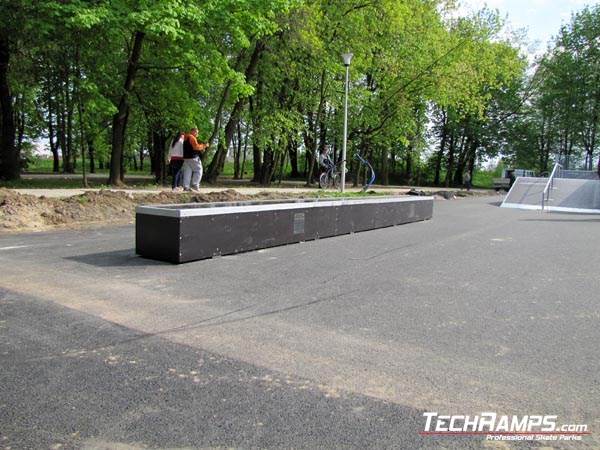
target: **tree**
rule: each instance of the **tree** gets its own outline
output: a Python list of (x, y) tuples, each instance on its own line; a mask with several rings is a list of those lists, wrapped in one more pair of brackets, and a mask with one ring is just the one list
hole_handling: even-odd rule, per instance
[[(453, 7), (452, 1), (375, 0), (368, 3), (314, 0), (230, 0), (207, 2), (196, 0), (136, 1), (112, 0), (67, 0), (38, 2), (35, 12), (26, 0), (18, 0), (15, 12), (3, 7), (20, 25), (1, 25), (2, 35), (9, 40), (8, 57), (18, 56), (20, 64), (6, 63), (5, 87), (0, 66), (0, 97), (4, 91), (2, 125), (14, 130), (2, 133), (3, 142), (20, 142), (15, 130), (35, 130), (33, 116), (45, 117), (45, 132), (54, 153), (63, 152), (63, 170), (74, 171), (78, 158), (89, 157), (90, 164), (110, 158), (109, 184), (123, 184), (128, 160), (142, 168), (147, 157), (159, 183), (164, 180), (164, 144), (176, 131), (199, 127), (201, 139), (211, 141), (212, 159), (207, 160), (206, 177), (213, 183), (221, 175), (226, 156), (236, 135), (239, 149), (241, 120), (246, 125), (245, 140), (253, 148), (255, 182), (269, 184), (289, 157), (294, 177), (304, 172), (308, 185), (313, 182), (313, 168), (317, 153), (328, 146), (337, 160), (341, 159), (345, 69), (339, 55), (348, 51), (354, 54), (350, 70), (348, 165), (358, 184), (361, 169), (351, 156), (358, 150), (372, 162), (383, 184), (392, 179), (412, 182), (417, 179), (430, 118), (435, 119), (439, 135), (438, 174), (446, 168), (445, 183), (456, 183), (465, 166), (472, 167), (478, 158), (506, 151), (508, 120), (502, 119), (518, 100), (513, 88), (524, 67), (514, 44), (500, 39), (501, 20), (487, 9), (472, 17), (460, 18), (445, 13)], [(18, 125), (4, 119), (6, 115), (20, 120)], [(15, 83), (17, 77), (26, 80), (26, 86)], [(9, 153), (19, 159), (16, 146)], [(17, 107), (10, 115), (3, 110)], [(31, 79), (18, 75), (32, 73)], [(26, 32), (15, 33), (17, 26)]]
[[(218, 140), (217, 149), (207, 170), (207, 180), (214, 183), (222, 171), (225, 159), (250, 97), (256, 89), (256, 78), (259, 62), (263, 55), (270, 37), (279, 31), (279, 27), (276, 16), (287, 14), (291, 4), (289, 0), (266, 0), (259, 3), (239, 1), (224, 2), (219, 9), (215, 9), (207, 18), (210, 24), (219, 24), (211, 27), (210, 38), (219, 46), (219, 55), (222, 61), (221, 68), (225, 75), (214, 122), (214, 130), (210, 141)], [(219, 131), (220, 125), (226, 122), (221, 135)]]
[(0, 5), (0, 16), (4, 18), (0, 23), (0, 152), (0, 180), (14, 180), (20, 178), (20, 169), (19, 165), (20, 157), (18, 149), (15, 145), (16, 127), (14, 111), (13, 94), (10, 83), (10, 69), (15, 52), (20, 46), (26, 32), (25, 21), (30, 12), (34, 18), (33, 12), (24, 1), (7, 2), (3, 1)]
[(584, 168), (590, 170), (595, 150), (598, 145), (598, 124), (600, 116), (600, 50), (598, 45), (600, 41), (600, 6), (591, 7), (587, 7), (574, 15), (570, 24), (563, 26), (550, 55), (542, 61), (546, 77), (545, 83), (540, 87), (547, 102), (551, 102), (556, 112), (554, 124), (560, 131), (562, 161), (569, 166), (571, 155), (581, 149), (584, 155)]

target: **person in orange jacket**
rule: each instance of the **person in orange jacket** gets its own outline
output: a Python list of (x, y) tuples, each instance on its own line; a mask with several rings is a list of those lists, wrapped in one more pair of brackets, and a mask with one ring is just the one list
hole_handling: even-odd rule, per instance
[(198, 191), (203, 171), (202, 163), (200, 159), (200, 151), (202, 151), (209, 147), (209, 143), (203, 144), (199, 144), (197, 140), (198, 130), (197, 128), (193, 128), (190, 133), (185, 134), (183, 147), (184, 167), (184, 172), (183, 181), (184, 191)]

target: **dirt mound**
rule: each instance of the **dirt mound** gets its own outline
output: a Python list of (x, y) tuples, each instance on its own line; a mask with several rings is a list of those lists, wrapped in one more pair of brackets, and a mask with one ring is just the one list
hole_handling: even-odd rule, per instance
[[(283, 198), (283, 194), (271, 193), (260, 193), (256, 195), (244, 195), (233, 189), (205, 194), (194, 194), (171, 192), (133, 194), (122, 191), (103, 190), (97, 191), (88, 191), (83, 194), (64, 198), (51, 198), (20, 194), (8, 189), (0, 189), (0, 232), (26, 232), (65, 228), (74, 228), (129, 224), (135, 220), (135, 205), (154, 204), (200, 203), (210, 202), (239, 201), (258, 199), (270, 199)], [(287, 198), (296, 197), (286, 194)]]
[[(167, 191), (156, 193), (132, 193), (120, 190), (88, 191), (82, 194), (59, 198), (41, 197), (19, 193), (6, 188), (0, 188), (0, 232), (31, 232), (65, 228), (76, 228), (120, 225), (133, 223), (135, 219), (135, 205), (196, 203), (259, 200), (294, 199), (319, 196), (318, 191), (297, 193), (282, 192), (266, 190), (253, 195), (244, 194), (234, 189), (197, 194)], [(426, 195), (433, 195), (437, 199), (453, 199), (478, 195), (490, 195), (486, 191), (474, 192), (456, 191), (451, 193), (446, 191), (434, 193), (419, 191)]]

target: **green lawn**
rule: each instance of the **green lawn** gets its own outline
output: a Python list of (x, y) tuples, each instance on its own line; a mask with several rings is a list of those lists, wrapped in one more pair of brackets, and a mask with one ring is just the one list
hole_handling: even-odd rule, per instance
[[(2, 182), (0, 186), (10, 188), (81, 188), (83, 184), (83, 176), (81, 172), (81, 167), (76, 168), (75, 175), (80, 177), (66, 177), (61, 173), (53, 173), (53, 161), (49, 159), (32, 158), (28, 168), (23, 173), (23, 179), (10, 182)], [(153, 178), (149, 172), (149, 163), (144, 171), (127, 170), (126, 181), (128, 185), (140, 188), (147, 187), (157, 187), (158, 185), (153, 182)], [(474, 188), (493, 189), (493, 178), (497, 175), (492, 171), (475, 171), (472, 183)], [(90, 174), (88, 169), (88, 185), (92, 187), (104, 187), (109, 175), (109, 169), (96, 169), (95, 174)], [(226, 162), (222, 176), (226, 179), (233, 177), (234, 169), (233, 163)], [(244, 180), (249, 180), (253, 177), (252, 164), (247, 162), (245, 166)], [(39, 180), (26, 180), (28, 174), (46, 174), (50, 176)], [(301, 180), (293, 180), (283, 177), (287, 181), (303, 181)], [(445, 179), (445, 174), (441, 173), (441, 179)], [(432, 188), (443, 188), (439, 186), (428, 186)]]

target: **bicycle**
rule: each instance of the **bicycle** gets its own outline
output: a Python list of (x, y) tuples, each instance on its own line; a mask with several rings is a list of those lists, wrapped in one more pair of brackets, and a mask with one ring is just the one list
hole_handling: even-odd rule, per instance
[(321, 189), (336, 188), (340, 185), (341, 178), (339, 174), (336, 169), (336, 165), (329, 161), (327, 163), (328, 169), (320, 175), (319, 180), (319, 186)]

